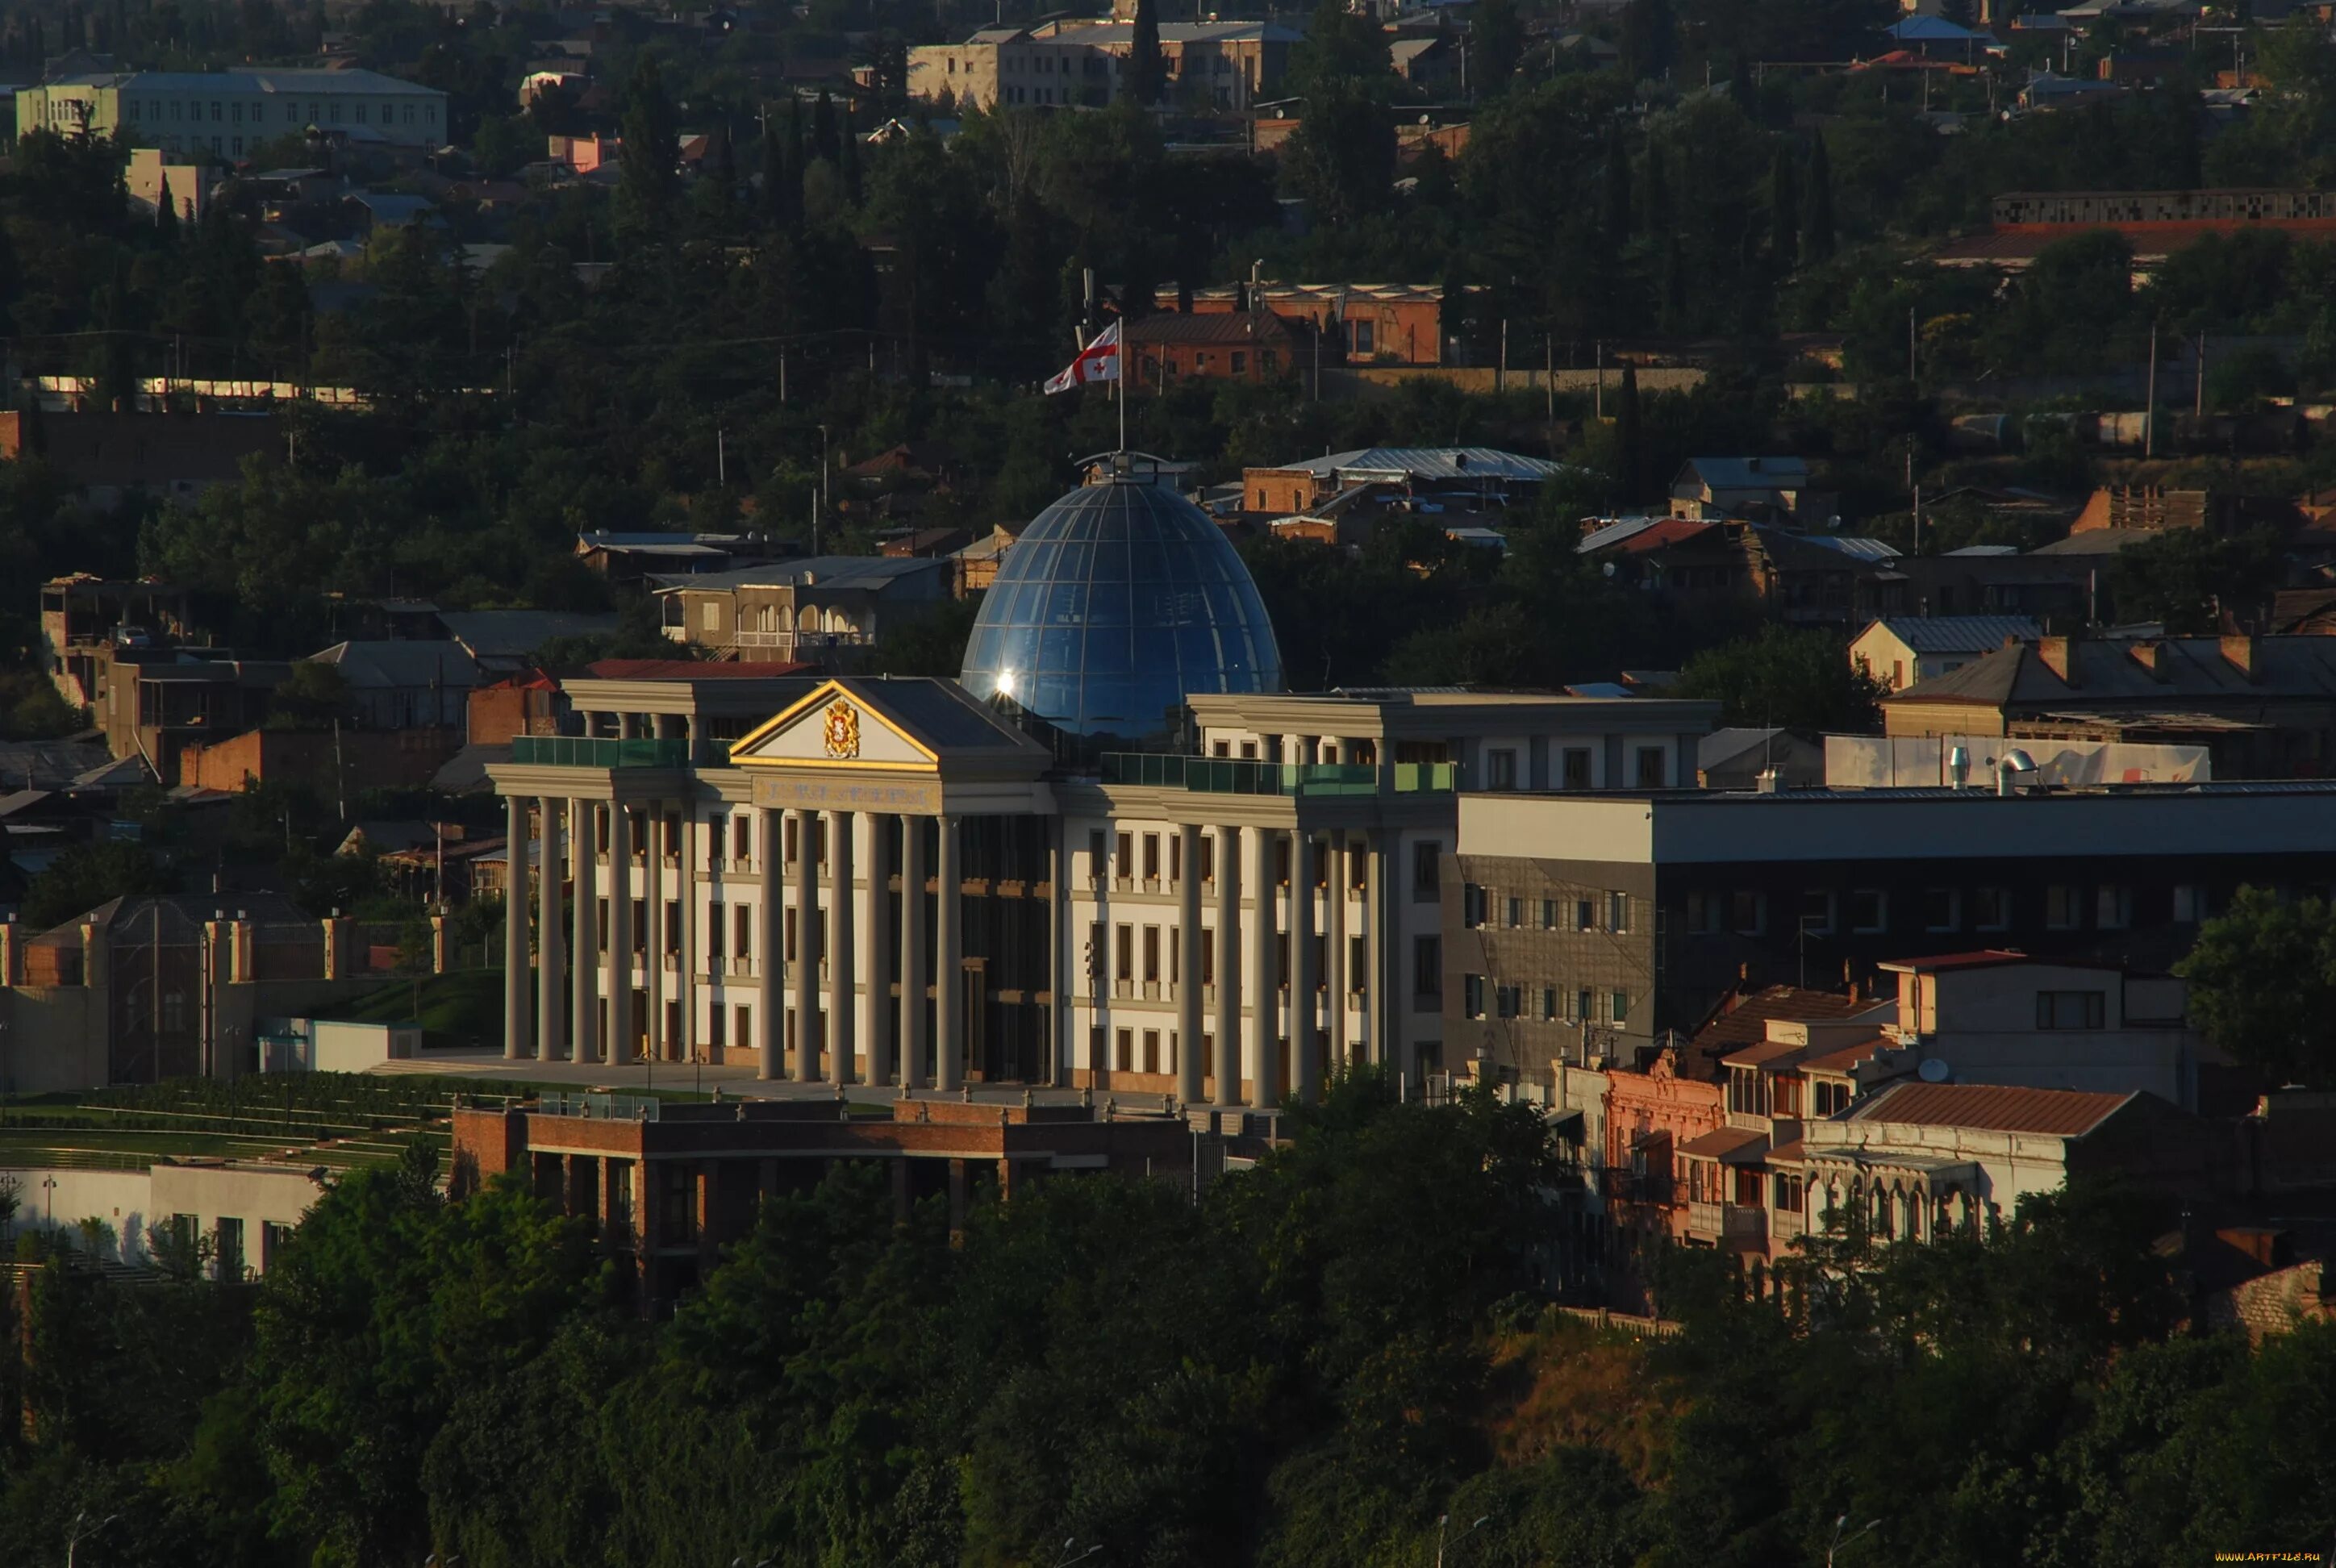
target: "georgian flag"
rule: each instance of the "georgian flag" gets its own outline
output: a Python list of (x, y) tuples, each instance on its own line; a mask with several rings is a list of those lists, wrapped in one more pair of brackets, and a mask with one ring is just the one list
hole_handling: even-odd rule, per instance
[(1120, 379), (1120, 324), (1115, 320), (1085, 346), (1068, 366), (1045, 383), (1045, 393), (1050, 394), (1068, 391), (1084, 383)]

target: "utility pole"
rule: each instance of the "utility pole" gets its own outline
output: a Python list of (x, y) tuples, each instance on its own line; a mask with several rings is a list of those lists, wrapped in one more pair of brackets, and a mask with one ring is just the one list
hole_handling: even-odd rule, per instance
[(1908, 311), (1908, 378), (1911, 385), (1917, 382), (1917, 345), (1916, 307), (1910, 306)]
[(1603, 416), (1602, 394), (1603, 391), (1603, 341), (1595, 339), (1594, 359), (1595, 368), (1594, 377), (1594, 413), (1597, 419), (1602, 422)]
[(2204, 397), (2204, 379), (2206, 354), (2206, 336), (2203, 328), (2198, 336), (2194, 405), (2194, 418), (2203, 423)]
[(2155, 420), (2158, 330), (2155, 322), (2151, 330), (2146, 393), (2146, 405), (2145, 413), (2145, 459), (2154, 457)]

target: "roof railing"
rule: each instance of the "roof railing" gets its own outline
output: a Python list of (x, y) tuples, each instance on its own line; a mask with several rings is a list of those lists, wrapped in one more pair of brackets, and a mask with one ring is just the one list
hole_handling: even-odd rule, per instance
[(1453, 792), (1458, 788), (1458, 765), (1451, 763), (1399, 763), (1391, 765), (1288, 764), (1255, 760), (1139, 753), (1105, 753), (1100, 759), (1101, 779), (1107, 784), (1191, 790), (1198, 793), (1327, 798)]

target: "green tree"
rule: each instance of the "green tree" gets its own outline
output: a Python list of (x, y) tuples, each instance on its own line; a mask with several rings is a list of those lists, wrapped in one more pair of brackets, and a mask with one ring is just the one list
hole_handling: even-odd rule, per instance
[(348, 683), (337, 666), (316, 660), (294, 661), (285, 680), (272, 693), (268, 727), (295, 730), (327, 727), (336, 720), (346, 721), (354, 716), (353, 699)]
[(2226, 538), (2202, 528), (2164, 531), (2118, 552), (2111, 560), (2107, 584), (2117, 616), (2126, 620), (2158, 620), (2169, 635), (2211, 635), (2219, 630), (2224, 615), (2246, 618), (2264, 600), (2278, 580), (2282, 560), (2278, 536), (2262, 528)]
[(655, 57), (645, 54), (636, 69), (628, 90), (618, 159), (618, 219), (619, 231), (637, 244), (654, 246), (667, 241), (678, 192), (678, 140), (675, 114)]
[(1124, 78), (1124, 91), (1139, 103), (1149, 106), (1159, 102), (1165, 82), (1165, 67), (1161, 47), (1155, 0), (1137, 0), (1132, 24), (1132, 42)]
[(1348, 93), (1384, 102), (1393, 83), (1388, 37), (1377, 20), (1351, 9), (1341, 0), (1320, 0), (1307, 26), (1303, 42), (1293, 46), (1289, 73), (1290, 92), (1308, 99), (1307, 112), (1310, 118), (1318, 95)]
[(1468, 24), (1469, 88), (1478, 98), (1497, 98), (1507, 90), (1525, 50), (1524, 23), (1513, 0), (1478, 0)]
[(1719, 724), (1733, 726), (1777, 726), (1811, 732), (1867, 733), (1879, 722), (1879, 700), (1887, 691), (1867, 670), (1852, 667), (1843, 638), (1832, 631), (1770, 625), (1753, 637), (1711, 648), (1688, 658), (1672, 692), (1678, 696), (1718, 700), (1722, 706)]
[(2318, 897), (2282, 902), (2270, 889), (2242, 887), (2224, 913), (2203, 923), (2192, 951), (2175, 968), (2189, 983), (2190, 1011), (2211, 1044), (2235, 1060), (2260, 1067), (2276, 1080), (2324, 1086), (2336, 1083), (2336, 914)]
[(1825, 261), (1834, 255), (1835, 241), (1833, 182), (1825, 137), (1821, 129), (1812, 135), (1806, 170), (1798, 249), (1808, 260)]
[(169, 892), (177, 885), (175, 878), (143, 844), (103, 842), (70, 848), (30, 881), (21, 912), (24, 925), (33, 931), (45, 930), (116, 898)]

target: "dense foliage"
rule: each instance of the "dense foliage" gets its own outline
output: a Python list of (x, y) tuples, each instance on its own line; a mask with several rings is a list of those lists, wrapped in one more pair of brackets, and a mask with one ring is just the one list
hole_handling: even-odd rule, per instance
[(1836, 1236), (1795, 1269), (1786, 1302), (1747, 1300), (1705, 1253), (1663, 1263), (1665, 1301), (1689, 1331), (1661, 1346), (1607, 1339), (1543, 1310), (1535, 1291), (1558, 1155), (1535, 1112), (1478, 1099), (1430, 1108), (1359, 1078), (1294, 1119), (1293, 1143), (1194, 1203), (1173, 1183), (1065, 1178), (978, 1209), (955, 1245), (935, 1208), (896, 1225), (881, 1176), (853, 1169), (765, 1207), (757, 1228), (667, 1323), (632, 1320), (579, 1228), (503, 1186), (451, 1203), (433, 1188), (429, 1156), (343, 1181), (254, 1292), (194, 1282), (124, 1290), (58, 1265), (37, 1275), (25, 1358), (5, 1365), (34, 1424), (0, 1446), (0, 1529), (34, 1562), (59, 1554), (75, 1517), (113, 1519), (86, 1559), (113, 1564), (414, 1563), (432, 1551), (475, 1564), (1050, 1564), (1090, 1551), (1108, 1563), (1416, 1564), (1444, 1539), (1451, 1563), (1580, 1567), (1821, 1563), (1836, 1516), (1882, 1521), (1841, 1563), (2176, 1564), (2220, 1549), (2305, 1550), (2336, 1527), (2336, 1328), (2311, 1325), (2264, 1345), (2183, 1331), (2185, 1298), (2149, 1240), (2153, 1218), (2109, 1200), (2038, 1203), (1994, 1236), (1886, 1249)]

